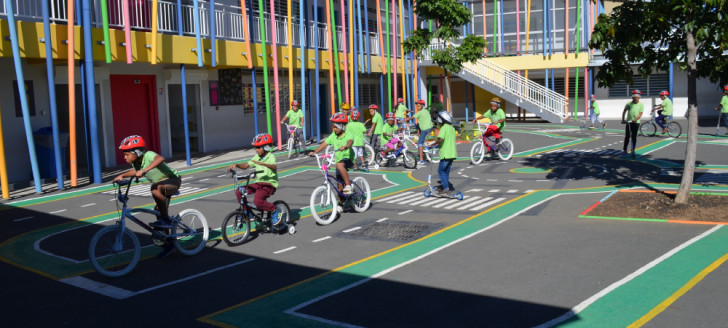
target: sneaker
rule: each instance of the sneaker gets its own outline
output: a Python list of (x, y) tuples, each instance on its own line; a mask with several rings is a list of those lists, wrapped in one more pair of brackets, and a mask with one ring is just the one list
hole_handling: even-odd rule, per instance
[(418, 163), (420, 164), (418, 165), (425, 165), (426, 163), (426, 161), (422, 160), (421, 159)]
[(151, 227), (163, 229), (168, 229), (172, 227), (172, 221), (168, 218), (166, 218), (158, 217), (157, 221), (153, 222), (149, 224)]
[(604, 121), (602, 124), (602, 129), (605, 129), (607, 125), (606, 121), (605, 123)]
[(450, 191), (448, 190), (443, 189), (438, 192), (438, 196), (441, 197), (450, 197)]
[(157, 255), (157, 258), (160, 259), (164, 258), (171, 254), (174, 250), (175, 248), (173, 245), (169, 244), (165, 246), (164, 246), (163, 250)]
[(271, 214), (271, 221), (272, 225), (278, 225), (281, 221), (281, 213), (280, 213), (276, 210), (274, 210)]
[(353, 185), (349, 184), (344, 187), (343, 192), (344, 194), (349, 195), (352, 193), (352, 186)]

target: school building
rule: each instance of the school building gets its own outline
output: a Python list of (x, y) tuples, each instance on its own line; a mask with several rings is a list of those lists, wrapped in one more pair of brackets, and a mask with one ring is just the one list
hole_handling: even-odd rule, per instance
[[(40, 182), (66, 175), (75, 186), (79, 176), (88, 176), (93, 183), (101, 183), (101, 169), (124, 164), (118, 145), (126, 135), (142, 135), (151, 149), (165, 157), (185, 155), (189, 163), (190, 153), (222, 151), (248, 146), (257, 133), (270, 132), (279, 145), (288, 136), (279, 123), (294, 98), (303, 104), (306, 136), (315, 140), (330, 131), (328, 120), (341, 102), (352, 102), (368, 119), (368, 106), (375, 103), (385, 112), (395, 106), (396, 98), (403, 98), (409, 109), (417, 99), (441, 100), (459, 121), (473, 117), (473, 111), (483, 112), (494, 95), (505, 99), (505, 111), (510, 118), (538, 117), (556, 123), (584, 115), (591, 93), (598, 97), (603, 118), (618, 119), (633, 87), (641, 89), (646, 107), (659, 103), (659, 91), (669, 90), (674, 100), (676, 117), (684, 117), (687, 107), (686, 74), (677, 68), (645, 78), (637, 77), (632, 87), (623, 83), (607, 89), (596, 88), (592, 79), (604, 59), (586, 46), (599, 13), (609, 12), (623, 1), (563, 0), (487, 0), (457, 1), (473, 13), (472, 22), (462, 27), (463, 35), (483, 35), (487, 42), (482, 59), (466, 65), (462, 72), (446, 74), (423, 54), (420, 59), (402, 49), (402, 41), (415, 29), (431, 28), (436, 22), (419, 20), (413, 12), (416, 0), (98, 0), (7, 0), (0, 3), (0, 69), (7, 73), (0, 75), (0, 181), (4, 199), (12, 186), (32, 181), (40, 193)], [(720, 101), (719, 86), (699, 80), (700, 115), (715, 115), (711, 108)], [(450, 99), (444, 99), (445, 80), (450, 79)], [(70, 187), (59, 180), (59, 189)], [(432, 48), (447, 46), (433, 42)]]

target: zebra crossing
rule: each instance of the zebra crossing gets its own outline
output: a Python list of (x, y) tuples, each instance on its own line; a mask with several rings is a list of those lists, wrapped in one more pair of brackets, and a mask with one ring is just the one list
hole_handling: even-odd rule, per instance
[(574, 156), (582, 154), (588, 154), (602, 156), (616, 156), (620, 155), (623, 151), (616, 149), (572, 149), (560, 148), (562, 149), (557, 149), (550, 151), (544, 153), (544, 155), (562, 155), (567, 157), (570, 156)]
[(389, 196), (376, 201), (382, 203), (423, 207), (429, 207), (437, 209), (458, 210), (480, 211), (488, 207), (504, 201), (506, 197), (489, 197), (465, 195), (463, 200), (447, 198), (429, 197), (424, 197), (423, 191), (408, 191)]
[[(138, 184), (133, 186), (129, 190), (129, 195), (138, 196), (150, 196), (150, 185), (146, 184)], [(190, 187), (184, 186), (179, 189), (179, 196), (181, 196), (195, 193), (206, 190), (209, 188), (204, 188)], [(114, 194), (117, 192), (114, 190), (109, 190), (111, 191), (106, 191), (101, 194)]]
[(716, 169), (711, 169), (694, 179), (694, 183), (699, 184), (728, 184), (728, 170)]

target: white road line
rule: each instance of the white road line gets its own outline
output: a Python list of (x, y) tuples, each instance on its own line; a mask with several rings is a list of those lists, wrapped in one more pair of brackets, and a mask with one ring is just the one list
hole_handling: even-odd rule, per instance
[(526, 194), (530, 193), (536, 190), (532, 190), (530, 189), (523, 192)]
[[(408, 204), (413, 205), (409, 203), (415, 202), (419, 203), (422, 199), (423, 198), (425, 198), (427, 198), (423, 196), (425, 195), (417, 195), (417, 197), (414, 197), (402, 202), (397, 203), (397, 204), (402, 205)], [(418, 197), (423, 197), (421, 198)]]
[(409, 191), (401, 193), (400, 193), (390, 196), (383, 198), (378, 200), (378, 202), (388, 201), (388, 200), (400, 197), (414, 193), (415, 192)]
[(459, 209), (463, 210), (480, 204), (484, 202), (486, 202), (494, 198), (492, 197), (485, 197), (485, 198), (465, 204), (464, 205), (459, 207)]
[(274, 254), (278, 254), (292, 250), (296, 248), (295, 246), (292, 246), (287, 248), (274, 252)]
[(188, 180), (193, 178), (195, 177), (189, 176), (185, 176), (187, 177), (183, 177), (181, 180), (183, 181)]
[(514, 193), (518, 192), (518, 190), (509, 190), (505, 193)]
[(471, 178), (467, 175), (461, 175), (466, 178)]
[(508, 182), (523, 182), (523, 180), (508, 180)]
[(538, 182), (548, 182), (552, 181), (547, 179), (544, 179), (540, 180), (535, 180)]
[(197, 181), (200, 182), (201, 182), (209, 180), (209, 178), (204, 178), (206, 179), (201, 179)]
[(388, 218), (382, 218), (376, 221), (377, 222), (382, 222), (388, 220)]
[(226, 177), (231, 176), (228, 174), (225, 174), (217, 176), (217, 178)]
[[(445, 209), (465, 209), (470, 206), (464, 206), (463, 207), (461, 203), (455, 203), (445, 207)], [(468, 203), (472, 203), (476, 204), (482, 201), (484, 201), (478, 196), (468, 197)], [(489, 199), (493, 197), (485, 197)]]
[(484, 189), (471, 189), (466, 191), (464, 192), (480, 192)]
[(54, 212), (49, 212), (49, 214), (55, 214), (60, 213), (66, 211), (66, 209), (60, 209), (62, 210), (52, 211)]
[(487, 192), (493, 193), (500, 192), (500, 189), (492, 189)]
[(398, 213), (398, 215), (401, 215), (409, 213), (413, 211), (414, 210), (409, 210), (405, 211)]
[(487, 179), (488, 182), (496, 182), (499, 180), (495, 179)]
[(435, 208), (439, 208), (452, 203), (459, 202), (461, 201), (458, 199), (448, 199), (447, 201), (433, 206), (431, 207)]
[(315, 243), (322, 241), (332, 238), (331, 236), (327, 236), (325, 237), (321, 238), (311, 241)]
[(82, 207), (82, 208), (92, 206), (97, 204), (95, 203), (92, 203), (83, 205), (79, 206)]
[(348, 230), (343, 230), (344, 233), (347, 233), (355, 231), (361, 229), (361, 227), (353, 227), (355, 228), (346, 229)]
[(16, 222), (26, 220), (31, 219), (34, 217), (32, 216), (28, 216), (30, 217), (26, 217), (18, 219), (13, 220), (13, 222)]
[(494, 204), (502, 201), (506, 199), (504, 198), (499, 198), (494, 200), (493, 200), (479, 206), (472, 208), (471, 210), (475, 211), (479, 211), (480, 209), (485, 208)]
[(434, 201), (432, 200), (436, 197), (425, 197), (425, 198), (409, 204), (411, 206), (419, 205), (425, 203), (429, 203), (421, 206), (427, 206), (431, 205)]
[(412, 198), (420, 197), (423, 195), (418, 194), (414, 194), (412, 195), (408, 195), (404, 197), (388, 201), (386, 202), (389, 203), (398, 203), (402, 201), (408, 200)]

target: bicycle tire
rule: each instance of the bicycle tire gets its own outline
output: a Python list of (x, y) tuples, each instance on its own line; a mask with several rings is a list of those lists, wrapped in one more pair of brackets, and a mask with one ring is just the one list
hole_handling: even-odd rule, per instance
[(359, 213), (363, 213), (369, 208), (371, 201), (371, 190), (369, 185), (367, 181), (362, 177), (357, 177), (352, 180), (356, 193), (352, 197), (352, 206), (355, 211)]
[(191, 235), (177, 237), (174, 241), (175, 248), (181, 253), (186, 256), (192, 256), (201, 252), (205, 247), (209, 237), (209, 227), (206, 219), (202, 213), (195, 209), (185, 209), (178, 214), (178, 220), (181, 222), (173, 221), (172, 230), (172, 235), (183, 234), (187, 233)]
[(294, 139), (292, 138), (288, 138), (287, 144), (288, 156), (287, 158), (290, 159), (293, 152), (294, 144)]
[(479, 141), (475, 142), (471, 147), (470, 154), (471, 163), (474, 164), (479, 164), (483, 161), (485, 153), (484, 148), (483, 142), (479, 140)]
[(667, 132), (670, 137), (677, 138), (681, 135), (682, 130), (680, 124), (676, 122), (669, 122), (667, 125)]
[(499, 156), (501, 160), (509, 160), (512, 156), (514, 150), (513, 147), (513, 143), (510, 139), (506, 138), (502, 138), (499, 145), (496, 145), (496, 151)]
[(657, 128), (656, 130), (656, 125), (651, 122), (645, 122), (639, 125), (639, 133), (643, 136), (653, 136), (656, 134)]
[(243, 244), (247, 241), (250, 235), (251, 227), (249, 218), (240, 211), (235, 211), (228, 214), (224, 219), (221, 228), (222, 239), (230, 246), (235, 246)]
[(338, 206), (337, 199), (333, 191), (329, 191), (325, 186), (318, 186), (312, 193), (310, 200), (310, 206), (311, 214), (319, 225), (327, 225), (331, 223), (335, 220)]
[(405, 151), (401, 153), (401, 154), (403, 162), (405, 168), (410, 169), (416, 169), (417, 165), (417, 161), (411, 151)]
[(374, 157), (375, 157), (375, 163), (380, 166), (387, 166), (388, 160), (382, 156), (381, 152), (377, 152)]
[(375, 153), (374, 148), (370, 145), (365, 143), (364, 147), (363, 148), (363, 155), (365, 162), (367, 166), (372, 165), (374, 164), (375, 160)]
[[(272, 203), (276, 206), (276, 209), (281, 217), (281, 221), (280, 219), (278, 226), (283, 227), (291, 223), (290, 214), (290, 208), (286, 202), (281, 200), (277, 200)], [(281, 223), (285, 222), (285, 224)]]
[(140, 244), (137, 236), (129, 229), (125, 227), (122, 236), (121, 249), (115, 252), (113, 248), (116, 243), (116, 236), (118, 235), (119, 223), (114, 225), (103, 227), (92, 236), (88, 249), (89, 261), (92, 267), (100, 274), (107, 277), (114, 278), (120, 277), (125, 275), (132, 271), (138, 263), (140, 256)]

